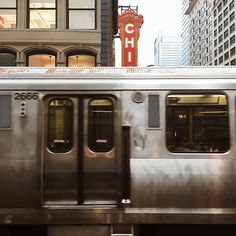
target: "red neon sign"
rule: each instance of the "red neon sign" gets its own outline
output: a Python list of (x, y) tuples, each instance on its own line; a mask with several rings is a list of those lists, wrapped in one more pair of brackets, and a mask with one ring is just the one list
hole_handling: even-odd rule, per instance
[(137, 66), (138, 64), (138, 48), (139, 30), (141, 27), (143, 23), (143, 17), (142, 15), (138, 15), (136, 11), (130, 8), (129, 8), (123, 12), (118, 18), (118, 25), (120, 29), (120, 37), (122, 41), (122, 66)]

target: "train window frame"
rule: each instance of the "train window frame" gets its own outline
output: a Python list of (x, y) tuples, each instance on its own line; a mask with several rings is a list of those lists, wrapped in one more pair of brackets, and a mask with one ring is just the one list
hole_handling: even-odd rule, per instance
[[(147, 130), (161, 130), (162, 128), (161, 119), (161, 97), (160, 93), (148, 93), (147, 96), (147, 100), (145, 112), (146, 125), (145, 125)], [(156, 99), (155, 103), (151, 102), (151, 97)], [(154, 112), (154, 116), (153, 114)]]
[[(94, 97), (88, 101), (88, 111), (87, 130), (87, 145), (89, 149), (90, 150), (95, 153), (107, 153), (113, 150), (115, 143), (115, 106), (114, 102), (111, 98), (105, 97)], [(112, 135), (109, 137), (111, 137), (111, 141), (109, 145), (108, 143), (108, 147), (95, 147), (94, 144), (93, 140), (89, 138), (92, 136), (91, 133), (93, 123), (91, 123), (92, 118), (91, 120), (90, 104), (96, 100), (106, 100), (110, 102), (111, 102), (112, 110), (112, 116), (111, 123), (112, 131), (111, 129)]]
[[(229, 99), (226, 93), (218, 92), (219, 91), (204, 93), (200, 92), (192, 93), (186, 93), (179, 91), (181, 92), (172, 92), (167, 94), (166, 99), (165, 105), (166, 111), (165, 110), (166, 122), (166, 128), (165, 135), (166, 147), (169, 152), (178, 154), (179, 153), (191, 153), (214, 154), (225, 153), (230, 150), (230, 127), (229, 104)], [(204, 102), (184, 104), (179, 107), (184, 107), (188, 113), (186, 116), (189, 119), (188, 117), (190, 113), (190, 109), (192, 110), (191, 112), (192, 120), (187, 122), (192, 123), (185, 126), (189, 129), (188, 125), (192, 127), (192, 135), (191, 133), (192, 140), (192, 144), (187, 140), (190, 147), (180, 145), (176, 141), (176, 145), (175, 149), (171, 147), (171, 139), (168, 139), (168, 135), (170, 135), (170, 129), (168, 125), (169, 124), (168, 119), (168, 107), (171, 107), (171, 105), (168, 106), (168, 99), (170, 96), (174, 96), (178, 97), (185, 96), (195, 97), (200, 96), (223, 96), (225, 100), (225, 105), (213, 104)], [(220, 120), (219, 117), (220, 111), (225, 114), (226, 119), (225, 120), (226, 123), (224, 124), (227, 129), (225, 133), (226, 142), (225, 149), (223, 144), (219, 144), (217, 147), (215, 144), (216, 141), (212, 142), (215, 146), (210, 147), (209, 143), (197, 143), (200, 141), (196, 141), (197, 137), (196, 127), (197, 125), (194, 126), (194, 122), (196, 122), (196, 117), (201, 117), (194, 114), (200, 113), (204, 116), (203, 112), (199, 109), (209, 107), (213, 108), (218, 106), (223, 110), (219, 110), (218, 116), (218, 120)], [(220, 130), (221, 126), (219, 129), (219, 123), (218, 126), (216, 124), (216, 129)], [(214, 118), (211, 115), (209, 109), (209, 117)], [(213, 124), (211, 129), (214, 130)], [(195, 108), (199, 108), (198, 112)], [(187, 130), (186, 132), (188, 133), (191, 131)], [(207, 115), (207, 108), (205, 112)], [(178, 105), (174, 106), (178, 108)], [(217, 135), (213, 137), (218, 137)], [(219, 150), (222, 148), (224, 150)], [(204, 132), (206, 133), (203, 127)], [(200, 149), (201, 146), (201, 151)], [(214, 111), (213, 112), (214, 115)]]
[[(8, 96), (9, 100), (9, 111), (8, 109), (9, 115), (8, 126), (4, 125), (6, 126), (0, 126), (0, 131), (8, 131), (13, 130), (13, 111), (14, 107), (13, 109), (14, 104), (12, 98), (13, 100), (13, 98), (12, 94), (6, 93), (1, 93), (0, 96), (0, 98), (4, 96), (6, 99)], [(7, 115), (6, 114), (5, 110), (3, 113), (3, 116)]]
[[(65, 97), (53, 97), (55, 98), (51, 98), (46, 104), (47, 108), (46, 110), (47, 110), (46, 116), (47, 115), (46, 119), (47, 123), (47, 127), (46, 142), (46, 146), (49, 152), (50, 151), (51, 153), (62, 154), (68, 153), (73, 149), (74, 141), (73, 133), (74, 121), (74, 109), (75, 109), (73, 101), (69, 98)], [(70, 125), (70, 132), (69, 130), (68, 140), (70, 139), (69, 145), (63, 150), (58, 149), (54, 150), (50, 147), (50, 142), (54, 142), (50, 140), (50, 103), (57, 100), (58, 102), (58, 100), (70, 102), (71, 106), (70, 107), (71, 111), (70, 118), (71, 116), (70, 122), (71, 120), (69, 127)], [(59, 144), (60, 144), (59, 140), (58, 143)], [(64, 113), (68, 113), (68, 110), (67, 112)], [(61, 143), (62, 145), (62, 140)]]

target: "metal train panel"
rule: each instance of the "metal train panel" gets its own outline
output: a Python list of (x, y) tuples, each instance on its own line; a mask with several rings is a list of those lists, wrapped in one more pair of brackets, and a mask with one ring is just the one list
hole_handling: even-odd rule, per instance
[(145, 235), (149, 224), (161, 226), (172, 224), (178, 225), (219, 224), (235, 224), (236, 216), (236, 189), (235, 185), (236, 169), (236, 132), (235, 134), (236, 69), (231, 67), (227, 68), (178, 68), (160, 69), (156, 68), (146, 69), (133, 68), (127, 69), (67, 69), (5, 68), (0, 75), (0, 215), (0, 233), (6, 232), (4, 236), (15, 230), (20, 225), (42, 225), (42, 235), (59, 236), (65, 234), (90, 236), (95, 231), (100, 235)]
[[(0, 180), (1, 189), (5, 189), (1, 193), (1, 202), (0, 200), (1, 207), (16, 207), (20, 208), (25, 207), (31, 207), (40, 206), (40, 177), (39, 175), (41, 166), (39, 156), (40, 158), (38, 142), (40, 137), (38, 123), (38, 100), (31, 100), (23, 101), (17, 98), (18, 92), (14, 91), (10, 91), (7, 93), (0, 92), (0, 99), (5, 98), (9, 99), (10, 103), (0, 104), (5, 107), (1, 112), (1, 119), (9, 119), (2, 122), (0, 131), (1, 155), (0, 161), (1, 163), (0, 168), (1, 182)], [(9, 113), (6, 118), (3, 115), (9, 109)], [(21, 94), (25, 94), (23, 90)]]

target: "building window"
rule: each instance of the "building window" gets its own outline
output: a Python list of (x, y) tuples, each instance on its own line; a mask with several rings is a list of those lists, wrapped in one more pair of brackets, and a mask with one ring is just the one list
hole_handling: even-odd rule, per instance
[(217, 54), (217, 50), (214, 50), (214, 55), (216, 58)]
[(229, 57), (229, 52), (226, 52), (224, 55), (224, 60), (227, 60)]
[(230, 15), (229, 19), (230, 17), (230, 22), (232, 22), (235, 18), (235, 12), (234, 12)]
[(225, 17), (228, 13), (228, 9), (227, 7), (224, 11), (224, 15)]
[(224, 33), (224, 38), (225, 40), (228, 36), (228, 28)]
[(229, 5), (229, 9), (232, 10), (234, 7), (234, 0), (232, 0)]
[(232, 24), (230, 27), (230, 33), (233, 33), (235, 30), (235, 24)]
[(220, 65), (223, 61), (223, 57), (222, 55), (219, 59), (219, 63)]
[(235, 35), (233, 35), (230, 39), (230, 45), (233, 45), (235, 42)]
[(14, 52), (4, 51), (0, 51), (0, 66), (16, 66), (16, 54)]
[(71, 29), (95, 29), (96, 27), (96, 4), (95, 0), (79, 0), (81, 1), (75, 0), (68, 0), (68, 28)]
[(217, 30), (214, 30), (214, 37), (218, 36), (217, 35)]
[(27, 55), (27, 66), (34, 67), (55, 67), (56, 65), (56, 54), (49, 52), (46, 51), (44, 52), (31, 53)]
[(228, 0), (223, 0), (223, 6), (225, 6), (227, 4)]
[(67, 57), (67, 66), (70, 67), (95, 67), (96, 65), (96, 55), (93, 54), (89, 52), (81, 52), (77, 53), (69, 53)]
[(9, 28), (16, 28), (16, 0), (1, 0), (0, 3), (0, 29)]
[(222, 33), (219, 37), (219, 45), (223, 40), (223, 35)]
[(55, 29), (56, 27), (56, 0), (29, 0), (29, 28), (36, 29), (40, 28), (49, 29)]
[(217, 20), (214, 20), (214, 27), (218, 26), (217, 25)]
[(219, 54), (223, 52), (223, 46), (222, 44), (219, 48)]
[(236, 65), (236, 60), (234, 58), (230, 63), (230, 65)]
[(222, 4), (221, 2), (218, 6), (218, 14), (222, 9)]
[(222, 30), (223, 29), (222, 24), (221, 24), (218, 29), (218, 33), (220, 33)]
[(229, 41), (227, 40), (224, 44), (224, 50), (226, 50), (229, 46)]
[(216, 17), (217, 13), (216, 8), (214, 11), (214, 17)]
[(228, 24), (228, 17), (224, 22), (224, 26), (225, 28)]
[(222, 14), (220, 14), (218, 18), (218, 19), (219, 24), (222, 20)]
[(235, 55), (235, 47), (233, 47), (230, 51), (230, 55), (231, 57)]

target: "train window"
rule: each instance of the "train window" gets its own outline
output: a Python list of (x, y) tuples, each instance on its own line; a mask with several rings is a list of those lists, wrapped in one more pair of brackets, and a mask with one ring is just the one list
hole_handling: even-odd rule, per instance
[(10, 128), (11, 124), (11, 96), (9, 95), (1, 95), (0, 98), (0, 128)]
[(167, 147), (169, 151), (174, 152), (212, 152), (216, 153), (221, 152), (226, 152), (229, 148), (229, 124), (228, 113), (227, 98), (224, 94), (186, 95), (172, 95), (167, 96), (167, 107), (166, 111), (167, 119), (166, 129), (167, 135)]
[(160, 110), (159, 99), (159, 95), (155, 95), (153, 94), (148, 96), (148, 127), (153, 128), (159, 128), (160, 126)]
[(55, 153), (64, 153), (69, 151), (72, 147), (73, 135), (72, 131), (73, 127), (73, 106), (72, 102), (68, 99), (54, 99), (49, 102), (48, 109), (48, 143), (47, 143), (49, 150)]
[(106, 152), (110, 151), (113, 147), (114, 137), (113, 139), (114, 133), (114, 127), (113, 123), (114, 117), (114, 109), (112, 101), (108, 99), (94, 99), (90, 101), (89, 106), (88, 130), (88, 145), (91, 150), (95, 152)]

